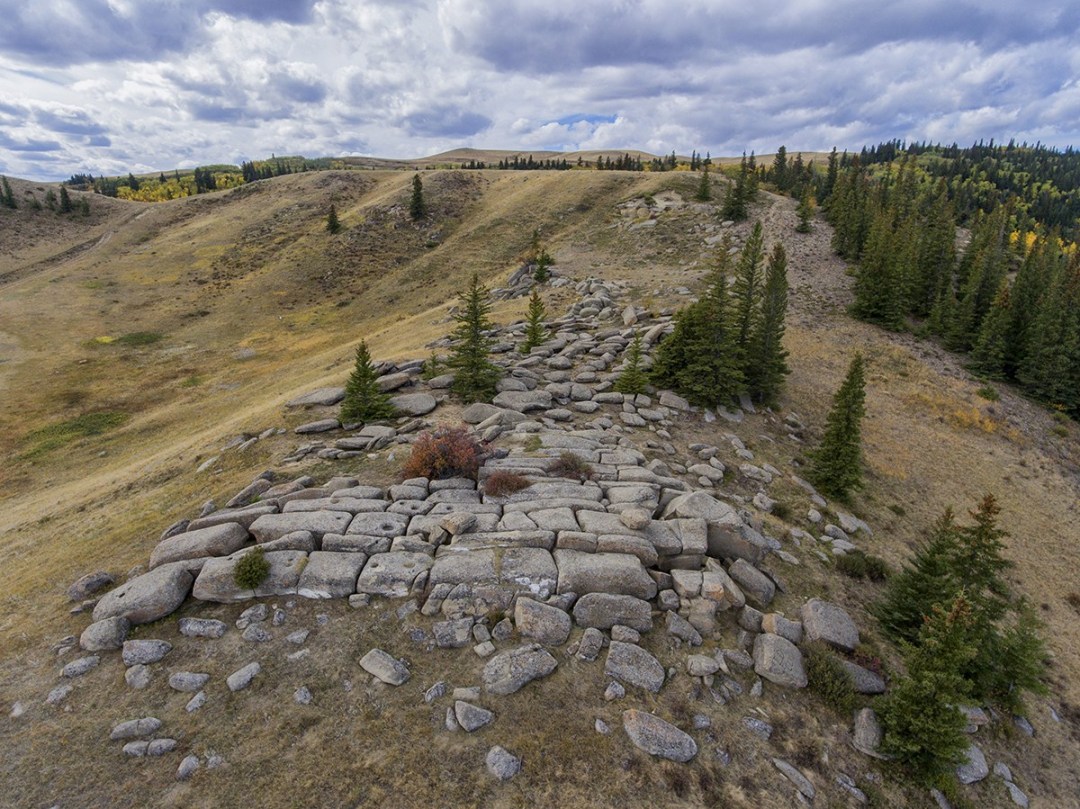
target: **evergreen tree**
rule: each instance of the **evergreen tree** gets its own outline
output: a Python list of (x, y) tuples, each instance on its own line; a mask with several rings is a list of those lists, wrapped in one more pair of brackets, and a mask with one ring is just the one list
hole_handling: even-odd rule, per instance
[(342, 227), (337, 214), (335, 205), (331, 204), (326, 222), (326, 230), (332, 234), (336, 234), (341, 231)]
[(971, 637), (972, 618), (970, 605), (962, 594), (946, 607), (937, 606), (920, 629), (918, 644), (904, 646), (907, 673), (891, 689), (880, 706), (880, 716), (885, 731), (882, 752), (894, 756), (922, 780), (930, 782), (952, 770), (961, 761), (969, 743), (965, 730), (967, 720), (957, 706), (969, 696), (970, 686), (961, 673), (977, 653)]
[(489, 360), (492, 340), (487, 333), (494, 327), (488, 317), (491, 306), (487, 289), (478, 281), (478, 274), (474, 273), (468, 288), (461, 296), (462, 311), (453, 316), (458, 324), (451, 336), (455, 343), (447, 365), (456, 373), (452, 388), (455, 393), (467, 402), (487, 400), (494, 396), (496, 384), (503, 372)]
[(614, 383), (613, 387), (615, 391), (625, 394), (637, 394), (644, 393), (647, 382), (647, 375), (641, 366), (642, 352), (642, 336), (639, 331), (635, 336), (627, 350), (627, 356), (622, 371)]
[(955, 219), (948, 198), (947, 186), (942, 180), (934, 191), (926, 196), (920, 206), (924, 213), (920, 219), (917, 264), (908, 293), (908, 309), (917, 317), (927, 317), (941, 295), (952, 286), (956, 257), (955, 250), (956, 232)]
[(339, 419), (343, 424), (375, 421), (393, 417), (396, 411), (387, 395), (380, 391), (377, 382), (378, 376), (373, 366), (366, 341), (362, 340), (356, 350), (354, 368), (345, 386), (345, 396), (341, 404)]
[(1052, 405), (1057, 406), (1075, 415), (1080, 414), (1080, 264), (1075, 255), (1070, 265), (1057, 271), (1048, 284), (1031, 327), (1030, 342), (1026, 361), (1017, 376), (1034, 396)]
[(61, 184), (60, 187), (59, 197), (60, 213), (72, 213), (73, 207), (70, 196), (65, 185)]
[(983, 375), (991, 379), (1005, 379), (1005, 370), (1008, 348), (1008, 333), (1011, 317), (1010, 289), (1007, 281), (1003, 281), (990, 310), (982, 325), (979, 337), (972, 354), (973, 363), (976, 370)]
[(750, 204), (756, 193), (756, 182), (753, 166), (744, 153), (737, 176), (733, 184), (729, 185), (727, 190), (722, 208), (722, 216), (733, 221), (740, 221), (747, 218)]
[(16, 209), (18, 205), (9, 182), (6, 176), (0, 178), (0, 188), (2, 188), (2, 194), (0, 194), (0, 202), (6, 207), (12, 209)]
[(521, 345), (521, 353), (528, 354), (534, 348), (546, 341), (548, 335), (544, 323), (544, 319), (546, 315), (546, 309), (535, 285), (531, 292), (529, 303), (525, 339)]
[(810, 194), (809, 185), (804, 190), (796, 210), (798, 221), (795, 230), (800, 233), (810, 233), (812, 229), (811, 221), (814, 215), (814, 208), (813, 201)]
[(733, 323), (736, 343), (745, 355), (759, 319), (763, 280), (762, 266), (764, 261), (764, 241), (762, 225), (759, 220), (755, 225), (740, 252), (735, 271), (735, 277), (732, 291), (735, 305), (734, 319)]
[(862, 355), (857, 352), (850, 365), (845, 380), (834, 397), (821, 444), (811, 455), (811, 465), (809, 471), (812, 482), (827, 494), (843, 499), (861, 483), (861, 420), (865, 412), (864, 365)]
[(787, 263), (786, 252), (781, 243), (776, 243), (770, 256), (766, 270), (760, 318), (750, 344), (744, 371), (750, 395), (759, 402), (772, 407), (776, 402), (785, 377), (790, 371), (786, 363), (787, 352), (782, 344), (784, 334), (788, 287), (786, 269)]
[(414, 174), (412, 181), (412, 189), (409, 208), (410, 215), (413, 220), (419, 220), (425, 217), (427, 209), (423, 193), (423, 188), (421, 179), (419, 174)]
[(744, 388), (738, 347), (731, 321), (728, 277), (730, 270), (731, 236), (726, 235), (718, 251), (716, 265), (707, 278), (707, 288), (699, 300), (679, 312), (676, 319), (674, 332), (660, 344), (655, 355), (651, 378), (656, 386), (672, 388), (692, 402), (706, 408), (729, 402)]
[(1009, 255), (1007, 247), (1009, 212), (1002, 206), (983, 218), (973, 231), (971, 242), (958, 271), (962, 284), (959, 296), (956, 316), (947, 342), (950, 348), (966, 350), (971, 348), (978, 337), (981, 324), (1007, 272)]
[(709, 165), (704, 165), (695, 198), (699, 201), (706, 202), (712, 199), (711, 184), (709, 173)]
[(819, 197), (826, 208), (830, 205), (831, 196), (836, 185), (839, 169), (839, 162), (836, 147), (833, 147), (829, 155), (826, 174)]
[(790, 189), (786, 147), (781, 145), (778, 149), (775, 155), (773, 165), (770, 174), (770, 179), (780, 192), (784, 192)]

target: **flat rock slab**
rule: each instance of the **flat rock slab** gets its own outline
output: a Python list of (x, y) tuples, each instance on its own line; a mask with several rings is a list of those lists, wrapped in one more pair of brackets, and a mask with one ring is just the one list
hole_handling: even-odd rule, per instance
[(323, 419), (301, 425), (295, 428), (294, 432), (298, 434), (312, 434), (336, 430), (341, 428), (340, 422), (336, 419)]
[(355, 593), (357, 579), (368, 557), (361, 553), (339, 552), (313, 552), (308, 555), (308, 562), (301, 575), (297, 585), (297, 594), (303, 597), (312, 599), (343, 598)]
[(208, 559), (195, 582), (191, 595), (198, 600), (227, 603), (258, 597), (295, 594), (300, 575), (307, 562), (307, 553), (293, 550), (265, 552), (264, 557), (270, 564), (270, 573), (260, 586), (254, 590), (240, 588), (235, 581), (235, 571), (237, 563), (251, 550), (244, 550), (228, 557)]
[(773, 758), (772, 762), (777, 769), (792, 783), (801, 794), (811, 801), (815, 798), (816, 792), (815, 788), (806, 776), (794, 766), (784, 760), (777, 758)]
[(859, 642), (858, 628), (848, 614), (840, 606), (818, 599), (811, 599), (802, 606), (801, 613), (805, 637), (809, 641), (821, 640), (838, 649), (850, 652), (856, 648)]
[(415, 416), (425, 415), (435, 410), (438, 403), (433, 395), (426, 393), (411, 393), (391, 397), (390, 402), (400, 414)]
[(572, 592), (581, 595), (596, 592), (601, 592), (628, 595), (647, 600), (656, 596), (657, 586), (637, 557), (628, 554), (600, 553), (592, 554), (578, 551), (558, 549), (554, 553), (554, 559), (559, 571), (558, 590), (559, 594)]
[(626, 733), (635, 746), (651, 755), (677, 762), (684, 763), (693, 759), (698, 751), (696, 742), (686, 733), (670, 723), (651, 714), (637, 709), (630, 709), (623, 712), (623, 725)]
[(253, 680), (261, 671), (261, 665), (257, 662), (252, 662), (229, 675), (226, 680), (227, 685), (230, 691), (235, 692), (248, 688)]
[[(357, 513), (349, 524), (347, 533), (352, 535), (379, 536), (391, 538), (406, 535), (410, 518), (409, 515), (390, 512)], [(328, 533), (342, 533), (337, 530)]]
[(186, 637), (199, 637), (213, 639), (221, 638), (227, 630), (227, 625), (221, 620), (186, 617), (179, 620), (179, 632)]
[(552, 406), (553, 398), (550, 392), (542, 390), (532, 391), (504, 391), (497, 394), (493, 400), (494, 406), (523, 413), (539, 410), (547, 410)]
[(628, 684), (636, 686), (655, 693), (663, 686), (665, 678), (665, 670), (655, 657), (637, 645), (616, 641), (611, 641), (605, 665), (605, 674)]
[(569, 615), (562, 610), (550, 605), (540, 603), (529, 598), (519, 597), (515, 603), (514, 623), (520, 634), (547, 646), (557, 646), (565, 643), (571, 630), (571, 620)]
[(639, 632), (646, 632), (652, 629), (651, 605), (646, 601), (633, 596), (604, 593), (589, 593), (580, 597), (575, 604), (573, 610), (574, 621), (580, 626), (608, 630), (617, 625), (627, 626)]
[(432, 566), (433, 560), (428, 554), (404, 551), (393, 551), (372, 556), (363, 569), (356, 582), (356, 592), (393, 598), (403, 598), (408, 596), (415, 580), (422, 573), (426, 573)]
[(194, 579), (183, 561), (160, 566), (119, 586), (105, 595), (94, 608), (93, 617), (95, 622), (114, 617), (125, 617), (132, 625), (152, 622), (169, 615), (181, 605), (191, 590)]
[(279, 539), (288, 534), (299, 531), (307, 531), (320, 539), (325, 533), (344, 534), (353, 519), (353, 515), (346, 512), (336, 511), (318, 511), (314, 512), (294, 512), (279, 514), (268, 514), (258, 517), (251, 525), (250, 530), (260, 544)]
[(402, 662), (381, 649), (376, 648), (369, 651), (359, 662), (362, 668), (377, 679), (389, 685), (399, 686), (407, 682), (411, 675), (407, 666)]
[(482, 675), (482, 680), (485, 688), (489, 693), (497, 695), (507, 695), (515, 692), (533, 680), (547, 676), (555, 670), (558, 664), (553, 656), (537, 644), (529, 644), (495, 655), (485, 664)]
[(322, 387), (314, 390), (286, 402), (286, 407), (332, 406), (339, 403), (345, 398), (345, 387)]
[(788, 640), (778, 635), (764, 633), (758, 635), (755, 640), (753, 654), (755, 672), (760, 676), (778, 685), (794, 688), (804, 688), (807, 684), (807, 679), (800, 650)]
[(230, 522), (178, 534), (159, 543), (154, 549), (148, 566), (152, 569), (166, 563), (211, 556), (227, 556), (242, 548), (250, 538), (248, 531), (242, 524)]

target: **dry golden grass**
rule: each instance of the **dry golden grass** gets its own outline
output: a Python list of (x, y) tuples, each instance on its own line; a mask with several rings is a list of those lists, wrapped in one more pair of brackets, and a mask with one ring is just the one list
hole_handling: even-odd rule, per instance
[[(537, 226), (562, 272), (628, 280), (637, 300), (657, 310), (686, 302), (673, 288), (696, 283), (712, 258), (698, 230), (706, 215), (689, 207), (670, 211), (648, 232), (617, 228), (619, 202), (672, 189), (691, 198), (694, 176), (577, 172), (434, 172), (423, 177), (435, 214), (427, 225), (413, 226), (404, 214), (410, 173), (374, 171), (295, 175), (226, 194), (152, 206), (106, 201), (97, 221), (29, 225), (34, 237), (0, 257), (0, 364), (1, 540), (5, 549), (5, 586), (0, 602), (0, 702), (29, 701), (29, 717), (0, 725), (0, 780), (12, 805), (236, 806), (258, 793), (266, 806), (466, 805), (508, 807), (569, 801), (578, 805), (785, 806), (791, 790), (767, 760), (778, 752), (801, 766), (838, 806), (831, 773), (864, 774), (873, 768), (846, 745), (844, 722), (821, 711), (808, 696), (769, 688), (761, 706), (746, 698), (727, 708), (692, 699), (687, 678), (677, 678), (660, 694), (604, 704), (602, 662), (586, 665), (562, 657), (553, 677), (493, 704), (498, 721), (474, 737), (441, 732), (442, 711), (423, 704), (419, 691), (439, 679), (474, 685), (481, 663), (471, 652), (422, 652), (405, 637), (389, 603), (356, 613), (343, 604), (298, 603), (288, 626), (312, 626), (319, 611), (331, 617), (309, 644), (318, 653), (294, 670), (279, 642), (252, 650), (236, 637), (203, 646), (178, 637), (174, 617), (136, 633), (177, 642), (169, 667), (211, 670), (221, 691), (195, 716), (159, 679), (146, 693), (125, 689), (115, 655), (77, 684), (66, 711), (41, 705), (60, 665), (48, 647), (85, 623), (68, 615), (63, 590), (79, 574), (102, 567), (119, 574), (144, 561), (162, 529), (212, 497), (218, 504), (300, 443), (291, 433), (262, 442), (245, 456), (226, 452), (209, 473), (194, 472), (233, 435), (299, 423), (319, 413), (282, 413), (284, 401), (313, 387), (344, 382), (361, 336), (379, 359), (427, 356), (426, 344), (448, 333), (448, 308), (472, 271), (494, 285), (515, 268)], [(947, 504), (963, 511), (989, 490), (1002, 502), (1016, 584), (1040, 607), (1055, 658), (1051, 699), (1035, 701), (1031, 719), (1040, 734), (1031, 742), (990, 741), (1032, 795), (1066, 807), (1080, 778), (1080, 639), (1070, 595), (1077, 592), (1077, 429), (1061, 439), (1050, 416), (1004, 389), (1001, 402), (986, 403), (953, 357), (852, 321), (842, 313), (849, 281), (828, 253), (825, 227), (808, 237), (794, 235), (793, 202), (767, 197), (760, 210), (769, 236), (788, 242), (794, 291), (787, 340), (793, 370), (783, 405), (801, 414), (815, 436), (855, 347), (868, 356), (867, 484), (853, 508), (876, 528), (866, 548), (895, 564)], [(621, 730), (621, 709), (642, 704), (685, 726), (696, 711), (711, 715), (714, 737), (690, 767), (664, 765), (629, 747)], [(115, 721), (157, 712), (185, 750), (220, 752), (229, 766), (181, 785), (172, 780), (178, 757), (147, 763), (125, 761), (106, 735)], [(872, 631), (864, 606), (878, 586), (841, 577), (804, 549), (802, 566), (780, 570), (792, 592), (775, 605), (791, 616), (806, 596), (823, 595), (844, 604)], [(806, 447), (788, 442), (777, 420), (757, 415), (738, 427), (687, 420), (675, 436), (680, 447), (699, 440), (724, 446), (723, 433), (737, 432), (762, 460), (787, 470)], [(97, 410), (129, 413), (124, 426), (27, 459), (32, 430)], [(354, 661), (373, 644), (409, 658), (414, 679), (397, 690), (371, 685)], [(389, 482), (397, 464), (365, 459), (304, 465), (288, 475), (349, 473)], [(508, 785), (496, 786), (483, 770), (483, 755), (496, 742), (525, 757), (525, 772)], [(227, 696), (219, 679), (255, 656), (266, 670), (249, 694)], [(778, 729), (770, 745), (742, 732), (739, 719), (760, 707)], [(802, 526), (808, 499), (786, 481), (772, 487)], [(142, 348), (89, 342), (135, 332), (159, 332), (165, 339)], [(187, 604), (182, 613), (235, 619), (241, 608)], [(645, 640), (668, 666), (683, 660), (656, 631)], [(333, 238), (322, 227), (332, 201), (347, 229)], [(290, 695), (303, 682), (317, 694), (314, 708), (296, 706)], [(497, 305), (495, 319), (506, 322), (522, 317), (521, 300)], [(551, 318), (563, 313), (571, 293), (545, 292)], [(1001, 803), (994, 783), (972, 792), (985, 806)], [(710, 758), (717, 747), (732, 751), (737, 763), (726, 770)], [(609, 738), (592, 730), (598, 716), (615, 729)], [(1059, 725), (1047, 717), (1052, 704), (1067, 720)]]

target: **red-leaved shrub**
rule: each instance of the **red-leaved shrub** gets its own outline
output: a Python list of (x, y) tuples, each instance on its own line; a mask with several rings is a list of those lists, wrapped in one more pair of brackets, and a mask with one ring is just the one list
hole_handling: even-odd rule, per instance
[(475, 480), (484, 457), (484, 449), (464, 427), (441, 427), (433, 432), (426, 431), (420, 434), (413, 445), (411, 455), (405, 463), (402, 473), (404, 478), (425, 477), (432, 479), (443, 479), (455, 477), (467, 477)]
[(520, 474), (504, 470), (500, 470), (492, 473), (485, 481), (483, 485), (485, 493), (492, 497), (501, 497), (515, 493), (524, 489), (531, 485), (531, 481), (527, 478)]

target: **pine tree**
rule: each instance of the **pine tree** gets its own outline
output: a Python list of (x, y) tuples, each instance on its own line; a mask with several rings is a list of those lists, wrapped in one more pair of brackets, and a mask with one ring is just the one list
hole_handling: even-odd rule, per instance
[(494, 327), (488, 317), (491, 305), (486, 287), (482, 286), (474, 272), (468, 289), (461, 294), (462, 312), (453, 315), (458, 324), (451, 336), (455, 343), (447, 365), (456, 373), (452, 388), (455, 393), (467, 402), (473, 402), (490, 399), (494, 396), (496, 384), (503, 372), (489, 360), (492, 341), (487, 332)]
[(525, 337), (520, 349), (521, 353), (528, 354), (532, 348), (539, 346), (547, 340), (547, 331), (544, 325), (544, 319), (546, 315), (546, 309), (537, 289), (534, 285), (530, 296)]
[(800, 233), (808, 233), (812, 232), (812, 226), (811, 221), (814, 215), (814, 206), (809, 187), (804, 189), (799, 203), (796, 209), (798, 220), (795, 230)]
[(828, 158), (826, 176), (822, 186), (820, 197), (822, 203), (826, 208), (830, 206), (831, 202), (831, 196), (836, 185), (838, 174), (839, 163), (836, 147), (833, 147)]
[(730, 269), (732, 239), (727, 235), (719, 247), (716, 265), (707, 278), (707, 290), (698, 300), (678, 313), (673, 333), (660, 344), (655, 355), (651, 378), (656, 386), (672, 388), (695, 404), (706, 407), (727, 403), (744, 389), (739, 350), (731, 321), (728, 280)]
[(705, 165), (703, 168), (697, 191), (695, 196), (696, 200), (703, 202), (711, 201), (712, 197), (711, 184), (709, 173), (709, 166)]
[(735, 272), (735, 278), (732, 291), (735, 305), (734, 326), (736, 343), (745, 354), (758, 321), (763, 281), (762, 267), (764, 260), (764, 241), (762, 225), (759, 220), (755, 225), (739, 254)]
[(775, 155), (773, 165), (770, 174), (770, 178), (779, 191), (783, 192), (789, 190), (790, 187), (788, 174), (789, 168), (787, 162), (787, 156), (786, 147), (781, 145), (778, 149)]
[(737, 221), (745, 220), (748, 215), (749, 205), (756, 193), (756, 179), (753, 166), (744, 153), (737, 176), (733, 184), (729, 184), (722, 208), (722, 216), (726, 219)]
[(627, 350), (627, 355), (622, 371), (614, 383), (613, 387), (615, 391), (625, 394), (637, 394), (644, 393), (647, 382), (647, 375), (641, 366), (642, 352), (642, 336), (639, 331), (635, 336)]
[(12, 209), (16, 209), (18, 205), (9, 182), (6, 176), (0, 178), (0, 188), (2, 188), (2, 194), (0, 194), (0, 202), (6, 207)]
[(857, 353), (851, 363), (845, 379), (833, 400), (833, 404), (827, 418), (825, 434), (819, 447), (811, 454), (810, 478), (824, 493), (843, 499), (861, 483), (861, 420), (865, 412), (864, 365), (862, 355)]
[(788, 287), (786, 269), (787, 263), (786, 252), (781, 243), (776, 243), (770, 256), (766, 270), (760, 317), (749, 346), (744, 371), (750, 395), (756, 400), (770, 407), (776, 403), (784, 378), (790, 371), (786, 363), (787, 352), (782, 344), (784, 334)]
[(70, 213), (73, 209), (73, 208), (70, 196), (65, 185), (61, 184), (59, 196), (60, 203), (60, 213)]
[(419, 174), (414, 174), (412, 181), (412, 189), (409, 208), (410, 215), (413, 220), (419, 220), (425, 217), (427, 209), (423, 193), (423, 188), (421, 179)]
[(1010, 288), (1007, 281), (1003, 281), (989, 312), (983, 322), (978, 340), (972, 353), (973, 365), (978, 372), (990, 379), (1005, 379), (1005, 367), (1008, 349), (1008, 331), (1011, 320)]
[(342, 401), (339, 419), (343, 424), (374, 421), (394, 417), (395, 409), (390, 402), (389, 396), (379, 390), (377, 383), (378, 376), (374, 369), (366, 342), (362, 340), (356, 350), (354, 368), (345, 386), (345, 396)]
[(329, 233), (334, 234), (339, 233), (342, 227), (337, 214), (335, 205), (331, 204), (326, 222), (326, 229)]
[(918, 644), (904, 646), (907, 673), (893, 687), (880, 705), (880, 716), (885, 731), (882, 752), (894, 756), (922, 780), (930, 782), (950, 771), (960, 762), (969, 743), (965, 730), (966, 719), (957, 706), (969, 696), (970, 686), (960, 672), (975, 657), (976, 649), (971, 636), (972, 626), (971, 606), (962, 593), (950, 605), (936, 607), (920, 629)]

